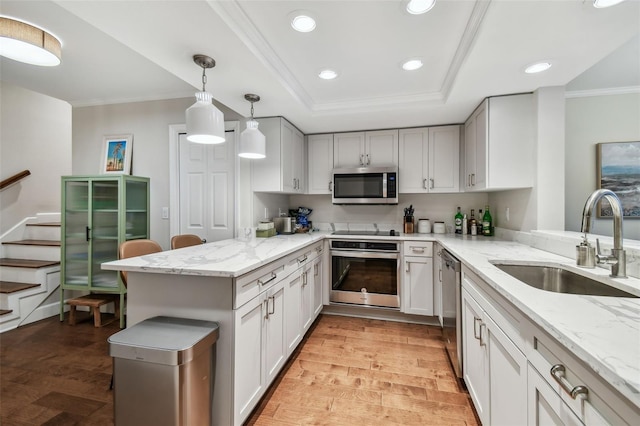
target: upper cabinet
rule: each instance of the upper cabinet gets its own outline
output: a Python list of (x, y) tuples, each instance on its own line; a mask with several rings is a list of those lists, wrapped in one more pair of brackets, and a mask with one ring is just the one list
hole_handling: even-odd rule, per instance
[(334, 161), (334, 134), (319, 134), (317, 135), (311, 135), (307, 137), (308, 153), (308, 194), (330, 194), (332, 190), (331, 173)]
[(534, 166), (535, 118), (534, 98), (532, 94), (521, 94), (488, 98), (474, 111), (465, 124), (464, 187), (467, 191), (493, 190), (533, 187)]
[(337, 168), (350, 167), (372, 167), (381, 166), (398, 165), (398, 130), (382, 130), (380, 131), (341, 133), (334, 134), (334, 156), (333, 167)]
[(304, 137), (302, 133), (284, 118), (280, 117), (270, 117), (272, 118), (257, 119), (260, 131), (266, 136), (266, 159), (251, 160), (252, 171), (252, 190), (261, 192), (304, 193), (306, 180)]
[(460, 144), (460, 125), (445, 126), (424, 128), (402, 129), (399, 132), (399, 193), (444, 193), (459, 192), (459, 170), (460, 160), (459, 156)]

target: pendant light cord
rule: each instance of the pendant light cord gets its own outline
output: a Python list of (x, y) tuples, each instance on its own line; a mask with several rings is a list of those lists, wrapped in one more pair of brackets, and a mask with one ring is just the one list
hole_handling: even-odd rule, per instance
[(203, 69), (202, 77), (202, 81), (203, 87), (202, 91), (205, 92), (205, 87), (207, 80), (206, 73), (206, 69), (203, 65), (202, 69)]

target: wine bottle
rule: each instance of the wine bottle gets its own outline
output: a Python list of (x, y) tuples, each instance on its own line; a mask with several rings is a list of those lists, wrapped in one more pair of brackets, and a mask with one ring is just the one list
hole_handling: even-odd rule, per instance
[(461, 208), (457, 206), (457, 212), (454, 218), (455, 226), (455, 233), (458, 234), (462, 234), (462, 226), (463, 216), (461, 212)]
[(477, 235), (477, 222), (474, 216), (474, 209), (471, 209), (470, 217), (469, 222), (469, 230), (471, 235)]
[(492, 236), (493, 234), (493, 227), (492, 218), (489, 210), (489, 206), (487, 205), (486, 204), (484, 215), (482, 221), (482, 235), (487, 236)]
[(477, 221), (477, 235), (482, 235), (482, 228), (483, 214), (483, 210), (481, 209), (479, 209), (479, 217)]

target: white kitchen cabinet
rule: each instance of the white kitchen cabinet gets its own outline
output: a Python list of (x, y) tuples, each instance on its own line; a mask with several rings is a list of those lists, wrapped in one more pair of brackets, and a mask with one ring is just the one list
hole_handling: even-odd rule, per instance
[(609, 385), (604, 382), (580, 360), (561, 346), (535, 325), (530, 323), (529, 327), (533, 330), (531, 349), (528, 354), (529, 368), (529, 386), (528, 405), (530, 425), (549, 424), (548, 419), (553, 419), (554, 424), (571, 425), (575, 424), (596, 425), (640, 425), (640, 410), (618, 395)]
[(323, 307), (323, 289), (324, 267), (323, 246), (320, 246), (318, 252), (318, 256), (313, 262), (313, 310), (313, 319), (317, 318)]
[(334, 134), (318, 134), (316, 135), (311, 135), (307, 137), (308, 165), (308, 179), (307, 192), (310, 194), (331, 194), (333, 184), (331, 174), (333, 168), (334, 154)]
[(403, 244), (403, 260), (404, 268), (402, 280), (401, 302), (402, 312), (406, 313), (430, 316), (434, 315), (433, 268), (433, 260), (432, 256), (433, 246), (433, 242), (411, 241), (405, 241)]
[(465, 123), (464, 140), (464, 188), (468, 191), (514, 189), (532, 187), (534, 178), (535, 114), (534, 98), (532, 94), (521, 94), (487, 98), (477, 108)]
[(398, 130), (382, 130), (378, 131), (358, 132), (340, 133), (334, 134), (334, 168), (355, 167), (369, 167), (398, 165)]
[(285, 313), (286, 323), (285, 327), (286, 347), (287, 356), (291, 355), (294, 350), (301, 341), (303, 336), (302, 321), (302, 311), (301, 302), (303, 287), (303, 278), (302, 269), (299, 268), (287, 278), (285, 286)]
[(306, 160), (303, 134), (283, 117), (270, 117), (272, 118), (257, 119), (260, 131), (266, 136), (266, 158), (251, 161), (251, 179), (253, 191), (264, 192), (304, 193), (306, 183)]
[(404, 129), (399, 130), (399, 187), (400, 193), (444, 193), (459, 192), (460, 164), (460, 125)]
[(234, 418), (245, 420), (260, 399), (268, 386), (278, 373), (286, 360), (284, 336), (284, 282), (281, 280), (273, 285), (270, 289), (251, 300), (240, 308), (234, 311), (235, 335), (235, 368), (243, 374), (234, 374)]
[[(463, 376), (478, 415), (482, 423), (488, 425), (524, 425), (527, 421), (527, 359), (522, 351), (497, 323), (506, 324), (513, 319), (508, 316), (508, 312), (503, 316), (499, 310), (488, 302), (477, 285), (473, 280), (471, 274), (464, 274), (462, 288), (463, 360)], [(513, 333), (514, 328), (508, 330)]]

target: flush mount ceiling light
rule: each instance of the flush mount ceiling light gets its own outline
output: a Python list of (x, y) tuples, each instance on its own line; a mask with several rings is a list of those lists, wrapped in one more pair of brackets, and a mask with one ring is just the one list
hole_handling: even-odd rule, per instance
[(11, 18), (0, 16), (0, 55), (21, 62), (41, 66), (58, 66), (61, 62), (61, 43), (57, 38), (47, 31), (25, 22)]
[(545, 61), (541, 62), (540, 62), (532, 64), (526, 67), (525, 72), (525, 73), (529, 74), (533, 74), (542, 72), (547, 70), (553, 65), (549, 62)]
[(311, 17), (311, 14), (305, 11), (297, 11), (290, 14), (291, 21), (291, 25), (294, 30), (305, 33), (313, 31), (316, 27), (316, 23), (313, 17)]
[(409, 0), (406, 6), (407, 12), (414, 15), (423, 14), (427, 12), (432, 9), (436, 2), (436, 0)]
[(593, 6), (596, 8), (606, 8), (612, 6), (613, 6), (622, 2), (626, 0), (593, 0)]
[(421, 59), (417, 58), (413, 58), (406, 61), (401, 64), (402, 68), (407, 71), (411, 71), (416, 70), (422, 67), (423, 63)]
[(318, 73), (318, 77), (325, 80), (330, 80), (335, 79), (338, 75), (339, 74), (335, 71), (330, 69), (323, 69)]
[(202, 91), (195, 94), (196, 99), (196, 103), (186, 110), (186, 119), (187, 139), (191, 142), (206, 144), (216, 144), (225, 142), (224, 114), (213, 105), (213, 96), (209, 93), (205, 91), (206, 79), (206, 69), (215, 67), (215, 60), (208, 56), (204, 55), (193, 55), (193, 61), (203, 69), (202, 78), (202, 82), (203, 86)]
[(251, 116), (250, 120), (246, 122), (247, 128), (241, 133), (240, 138), (238, 156), (243, 158), (254, 159), (262, 159), (266, 157), (266, 140), (265, 135), (258, 130), (259, 123), (254, 120), (254, 103), (260, 101), (260, 96), (253, 94), (245, 94), (244, 97), (247, 101), (251, 102)]

